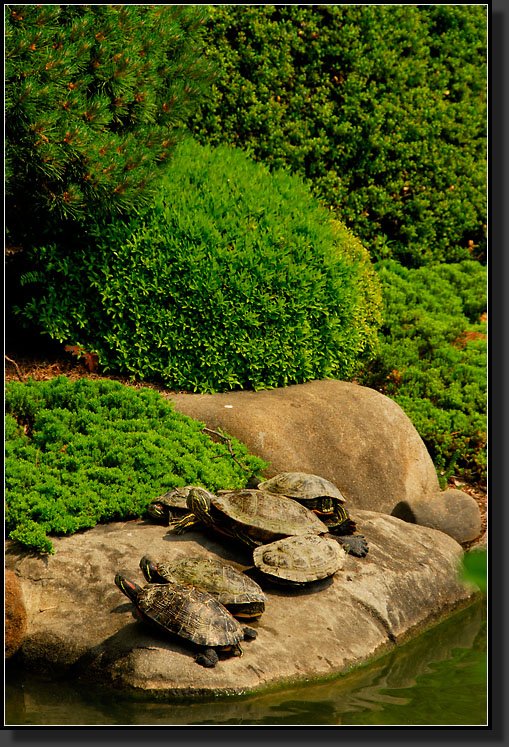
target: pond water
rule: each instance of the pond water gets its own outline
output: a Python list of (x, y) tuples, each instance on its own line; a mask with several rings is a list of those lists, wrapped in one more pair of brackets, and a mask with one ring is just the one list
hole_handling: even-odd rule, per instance
[(33, 675), (16, 671), (9, 665), (6, 671), (5, 726), (40, 725), (149, 725), (226, 726), (259, 725), (287, 726), (294, 725), (413, 725), (482, 726), (487, 724), (486, 607), (484, 601), (479, 601), (372, 663), (347, 674), (330, 679), (248, 696), (226, 697), (204, 700), (147, 701), (123, 696), (119, 692), (73, 683), (36, 680)]

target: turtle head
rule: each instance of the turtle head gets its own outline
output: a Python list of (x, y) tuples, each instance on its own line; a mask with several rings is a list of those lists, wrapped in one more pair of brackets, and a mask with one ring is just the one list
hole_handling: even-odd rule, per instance
[(245, 487), (248, 489), (257, 489), (262, 482), (263, 481), (254, 474), (253, 473), (247, 482)]
[(158, 572), (157, 567), (146, 555), (140, 561), (140, 567), (146, 579), (150, 584), (155, 582), (159, 583), (161, 582), (161, 578)]
[(139, 592), (141, 591), (141, 587), (135, 583), (129, 580), (120, 574), (116, 574), (115, 579), (115, 583), (120, 590), (129, 597), (130, 600), (136, 604)]
[(211, 514), (210, 510), (211, 506), (210, 494), (205, 489), (198, 487), (193, 487), (189, 492), (187, 499), (187, 506), (197, 518), (206, 524), (211, 524)]
[(169, 511), (168, 507), (156, 501), (148, 505), (147, 509), (147, 513), (153, 518), (160, 521), (168, 521), (169, 515)]

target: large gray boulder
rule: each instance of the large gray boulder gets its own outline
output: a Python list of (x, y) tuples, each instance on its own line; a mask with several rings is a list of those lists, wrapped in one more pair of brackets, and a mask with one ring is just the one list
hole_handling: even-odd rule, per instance
[(189, 555), (224, 559), (242, 571), (251, 564), (251, 552), (195, 530), (181, 536), (143, 520), (102, 525), (76, 535), (54, 539), (55, 555), (41, 557), (26, 551), (13, 541), (6, 542), (6, 567), (18, 576), (26, 602), (27, 626), (22, 646), (16, 655), (29, 670), (79, 677), (129, 690), (144, 691), (156, 696), (249, 692), (281, 682), (291, 682), (342, 672), (376, 656), (470, 602), (477, 596), (477, 589), (463, 585), (457, 571), (463, 553), (460, 545), (445, 534), (375, 512), (357, 510), (352, 513), (369, 542), (369, 554), (363, 559), (348, 556), (344, 568), (333, 577), (301, 590), (266, 585), (268, 599), (265, 612), (254, 625), (258, 630), (258, 639), (244, 644), (244, 656), (221, 661), (210, 670), (195, 664), (194, 653), (186, 643), (144, 625), (135, 618), (132, 604), (113, 583), (117, 571), (140, 583), (145, 583), (138, 566), (141, 556), (148, 552), (156, 560)]
[(250, 451), (271, 464), (263, 476), (270, 477), (280, 472), (300, 471), (321, 475), (336, 484), (347, 500), (347, 506), (376, 511), (390, 514), (398, 503), (405, 500), (433, 500), (440, 490), (436, 471), (425, 445), (408, 417), (394, 401), (373, 389), (337, 380), (324, 380), (272, 390), (248, 391), (202, 395), (182, 393), (169, 395), (178, 411), (205, 423), (212, 430), (221, 429), (245, 443)]

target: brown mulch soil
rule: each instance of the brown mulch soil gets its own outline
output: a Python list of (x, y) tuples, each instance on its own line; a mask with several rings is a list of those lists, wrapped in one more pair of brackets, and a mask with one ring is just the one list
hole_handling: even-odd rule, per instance
[[(136, 388), (145, 387), (150, 387), (166, 395), (175, 393), (162, 385), (152, 383), (133, 381), (128, 376), (110, 375), (92, 372), (87, 368), (86, 359), (82, 358), (78, 359), (70, 353), (63, 352), (55, 355), (35, 354), (29, 356), (6, 352), (5, 359), (5, 381), (20, 380), (26, 381), (30, 377), (37, 381), (50, 379), (63, 374), (71, 380), (87, 377), (93, 379), (101, 379), (108, 378)], [(485, 485), (474, 483), (468, 483), (461, 479), (453, 476), (449, 479), (447, 487), (460, 490), (468, 494), (475, 499), (480, 508), (482, 527), (480, 536), (476, 539), (461, 546), (466, 550), (485, 541), (487, 528), (487, 491)]]

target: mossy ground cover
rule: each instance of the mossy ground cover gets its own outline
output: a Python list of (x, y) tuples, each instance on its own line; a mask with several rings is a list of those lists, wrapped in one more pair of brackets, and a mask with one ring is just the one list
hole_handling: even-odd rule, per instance
[(126, 520), (144, 516), (148, 503), (171, 488), (188, 484), (203, 485), (210, 489), (243, 487), (252, 470), (257, 472), (267, 466), (261, 460), (248, 454), (246, 447), (232, 438), (230, 444), (236, 458), (245, 468), (232, 458), (227, 442), (215, 442), (202, 430), (203, 424), (176, 412), (169, 401), (152, 389), (135, 389), (115, 381), (82, 379), (76, 381), (61, 376), (47, 381), (9, 382), (7, 387), (5, 424), (6, 447), (5, 477), (6, 497), (6, 531), (10, 537), (40, 552), (52, 552), (51, 534), (71, 534), (101, 522)]

